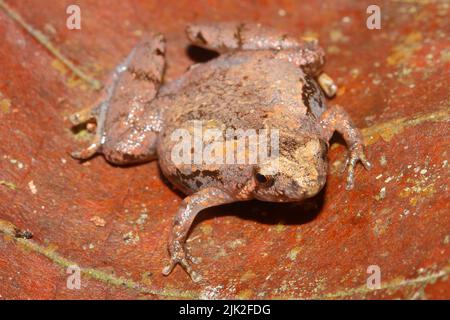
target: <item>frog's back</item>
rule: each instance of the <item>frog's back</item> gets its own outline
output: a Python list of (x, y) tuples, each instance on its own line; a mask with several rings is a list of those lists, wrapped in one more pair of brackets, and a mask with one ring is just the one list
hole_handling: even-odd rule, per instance
[[(170, 102), (165, 113), (164, 122), (167, 127), (175, 128), (190, 120), (214, 121), (229, 127), (245, 129), (259, 129), (279, 118), (285, 122), (291, 118), (297, 121), (311, 111), (304, 101), (312, 91), (319, 91), (314, 83), (315, 88), (308, 88), (313, 81), (306, 76), (301, 69), (286, 61), (270, 58), (270, 52), (238, 52), (224, 55), (205, 64), (200, 65), (187, 72), (179, 79), (170, 93)], [(316, 107), (324, 108), (323, 100), (319, 98)]]
[[(164, 109), (163, 126), (159, 136), (158, 155), (161, 166), (165, 175), (185, 193), (197, 188), (198, 176), (206, 172), (212, 173), (200, 182), (203, 187), (206, 183), (224, 183), (228, 180), (236, 181), (239, 177), (239, 173), (230, 174), (230, 168), (225, 165), (205, 165), (197, 166), (173, 164), (171, 152), (179, 141), (173, 138), (173, 133), (180, 129), (195, 135), (195, 126), (201, 123), (203, 129), (218, 129), (226, 136), (225, 131), (229, 129), (240, 130), (278, 129), (282, 134), (301, 135), (301, 131), (314, 134), (317, 129), (314, 115), (311, 111), (309, 102), (316, 103), (311, 97), (318, 94), (319, 107), (324, 107), (321, 94), (316, 85), (313, 96), (308, 88), (309, 79), (301, 69), (286, 61), (271, 58), (272, 52), (238, 52), (224, 55), (205, 64), (199, 65), (190, 70), (179, 79), (162, 88), (158, 99)], [(305, 105), (305, 98), (311, 100)], [(182, 179), (183, 185), (179, 185)]]

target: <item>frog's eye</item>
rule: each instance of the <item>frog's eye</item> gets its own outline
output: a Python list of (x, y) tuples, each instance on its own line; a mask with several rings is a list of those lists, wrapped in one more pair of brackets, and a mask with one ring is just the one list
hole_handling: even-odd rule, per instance
[(255, 178), (259, 185), (261, 185), (265, 187), (269, 187), (273, 185), (274, 181), (273, 177), (269, 175), (264, 175), (260, 173), (256, 173), (255, 176)]

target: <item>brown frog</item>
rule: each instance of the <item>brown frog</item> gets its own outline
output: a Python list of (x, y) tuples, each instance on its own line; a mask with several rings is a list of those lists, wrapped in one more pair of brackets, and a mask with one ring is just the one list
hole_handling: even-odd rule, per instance
[[(191, 266), (196, 260), (187, 253), (185, 246), (186, 238), (195, 216), (205, 208), (234, 202), (255, 199), (274, 202), (288, 202), (299, 201), (316, 195), (326, 183), (328, 142), (335, 130), (342, 134), (349, 148), (347, 188), (353, 187), (355, 165), (359, 160), (367, 169), (371, 166), (364, 154), (362, 138), (345, 111), (339, 106), (327, 108), (322, 90), (330, 97), (336, 92), (336, 85), (322, 70), (324, 63), (324, 52), (315, 41), (296, 38), (258, 24), (234, 23), (187, 26), (187, 35), (192, 44), (220, 52), (220, 56), (206, 63), (194, 65), (178, 79), (162, 85), (165, 62), (165, 41), (162, 35), (157, 34), (142, 40), (112, 74), (102, 97), (94, 107), (74, 114), (71, 119), (75, 126), (86, 122), (89, 129), (95, 130), (95, 138), (89, 147), (73, 154), (76, 159), (87, 159), (100, 152), (110, 162), (118, 165), (144, 162), (157, 158), (162, 172), (174, 186), (186, 194), (175, 217), (168, 245), (170, 264), (162, 271), (167, 276), (179, 263), (196, 282), (202, 278)], [(224, 133), (219, 148), (215, 148), (214, 157), (224, 160), (219, 151), (226, 148), (232, 156), (249, 155), (250, 142), (240, 149), (236, 146), (240, 136), (226, 134), (228, 129), (257, 130), (278, 130), (277, 144), (273, 151), (274, 156), (256, 162), (210, 161), (204, 157), (191, 162), (174, 161), (174, 150), (180, 143), (179, 139), (174, 139), (173, 132), (194, 133), (199, 123), (205, 128)], [(195, 148), (191, 148), (189, 160), (195, 159)], [(211, 144), (207, 138), (203, 143)]]

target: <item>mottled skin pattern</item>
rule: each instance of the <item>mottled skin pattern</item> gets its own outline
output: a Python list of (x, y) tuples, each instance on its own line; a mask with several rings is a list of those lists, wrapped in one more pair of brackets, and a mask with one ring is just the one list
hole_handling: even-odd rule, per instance
[[(212, 25), (195, 25), (187, 27), (187, 36), (193, 44), (221, 52), (222, 56), (203, 64), (194, 65), (181, 78), (161, 86), (164, 69), (165, 40), (160, 34), (143, 40), (115, 70), (103, 96), (93, 108), (79, 112), (71, 117), (73, 124), (88, 123), (90, 130), (96, 130), (95, 139), (89, 147), (72, 155), (77, 158), (86, 159), (101, 152), (109, 162), (116, 164), (138, 163), (158, 158), (162, 172), (176, 188), (188, 195), (183, 201), (175, 217), (169, 243), (170, 263), (163, 271), (167, 276), (178, 263), (186, 270), (195, 282), (202, 278), (191, 268), (195, 260), (186, 252), (185, 243), (188, 232), (196, 215), (205, 208), (233, 202), (254, 199), (275, 202), (299, 201), (316, 195), (326, 183), (328, 141), (335, 130), (342, 134), (350, 150), (347, 187), (352, 188), (354, 167), (359, 160), (369, 169), (370, 164), (365, 158), (361, 136), (343, 109), (337, 106), (327, 109), (322, 90), (330, 96), (335, 93), (336, 87), (332, 80), (322, 72), (324, 53), (315, 41), (302, 41), (256, 24), (225, 23)], [(170, 138), (175, 129), (185, 129), (192, 133), (195, 121), (201, 121), (203, 127), (219, 129), (224, 132), (227, 128), (240, 129), (279, 129), (278, 171), (273, 172), (273, 161), (261, 161), (255, 164), (177, 164), (172, 161), (171, 153), (176, 142)]]

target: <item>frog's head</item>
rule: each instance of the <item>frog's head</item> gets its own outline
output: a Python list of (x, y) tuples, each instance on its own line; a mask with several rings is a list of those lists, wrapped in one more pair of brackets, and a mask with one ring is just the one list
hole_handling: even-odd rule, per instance
[(291, 141), (286, 144), (280, 144), (280, 149), (279, 156), (265, 161), (256, 166), (254, 174), (255, 187), (254, 194), (255, 198), (260, 200), (274, 202), (289, 202), (300, 201), (314, 196), (322, 189), (326, 182), (327, 162), (327, 143), (317, 137), (311, 139)]

